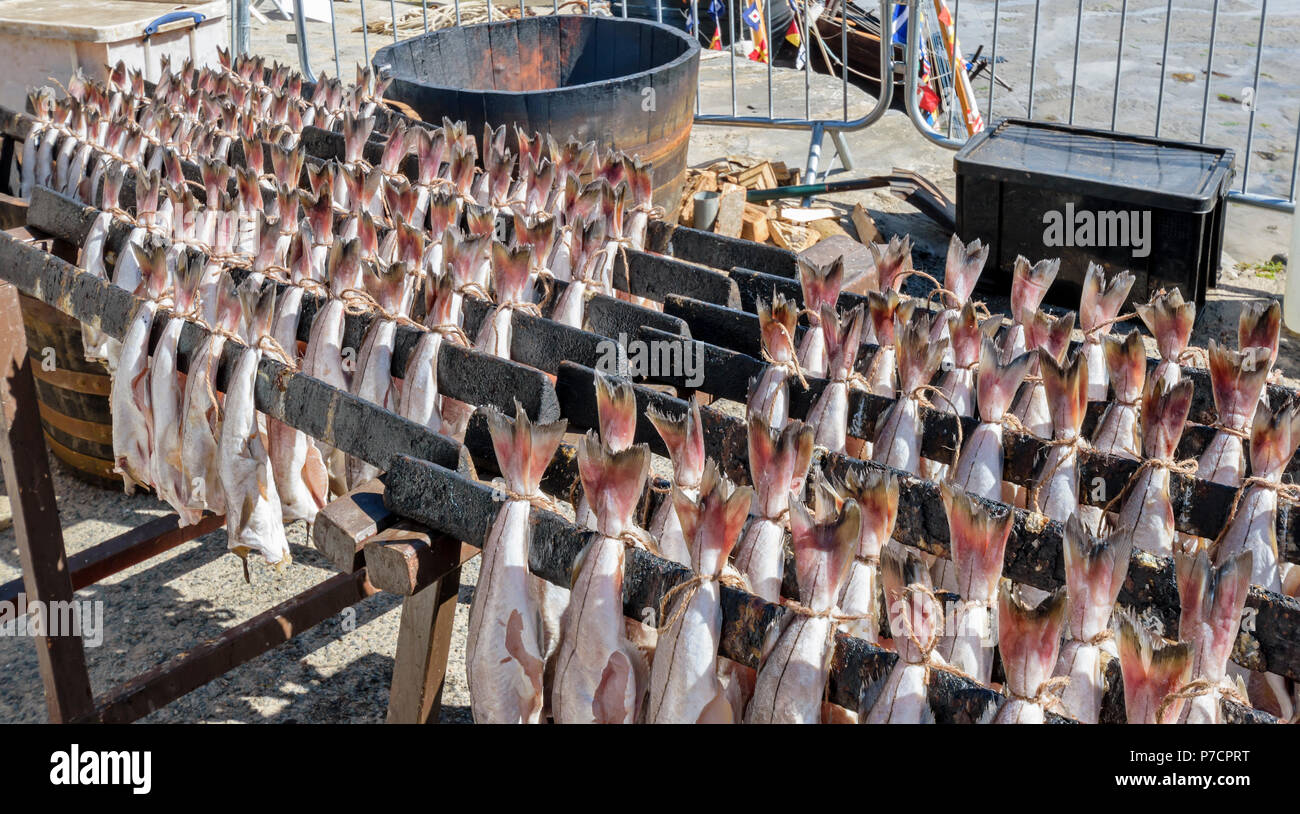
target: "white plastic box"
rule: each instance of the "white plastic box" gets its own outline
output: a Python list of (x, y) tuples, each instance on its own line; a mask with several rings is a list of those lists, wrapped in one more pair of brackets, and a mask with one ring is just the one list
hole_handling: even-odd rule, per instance
[[(228, 0), (186, 3), (129, 0), (0, 0), (0, 105), (17, 110), (24, 109), (30, 88), (64, 82), (80, 67), (88, 77), (106, 79), (106, 66), (121, 60), (130, 68), (143, 69), (147, 78), (156, 79), (162, 54), (168, 54), (175, 66), (193, 53), (198, 64), (216, 64), (218, 46), (229, 46)], [(148, 25), (172, 12), (192, 12), (204, 16), (200, 23), (189, 17), (159, 26), (156, 32), (146, 39), (144, 32)]]

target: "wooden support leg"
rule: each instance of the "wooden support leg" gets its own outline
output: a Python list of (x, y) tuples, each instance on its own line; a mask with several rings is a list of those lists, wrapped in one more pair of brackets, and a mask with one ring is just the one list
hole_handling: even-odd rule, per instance
[[(73, 591), (45, 446), (16, 287), (0, 282), (0, 461), (12, 507), (13, 521), (28, 602), (72, 602)], [(59, 635), (34, 638), (51, 722), (68, 722), (93, 713), (93, 699), (81, 637), (69, 631), (53, 631)]]
[(405, 598), (401, 616), (387, 718), (387, 723), (438, 723), (460, 581), (460, 568), (456, 567), (425, 589)]

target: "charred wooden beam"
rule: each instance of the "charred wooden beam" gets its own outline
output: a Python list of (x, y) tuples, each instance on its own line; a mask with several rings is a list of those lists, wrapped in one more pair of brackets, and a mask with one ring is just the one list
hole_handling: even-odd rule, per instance
[(778, 247), (725, 236), (681, 226), (658, 220), (651, 220), (648, 226), (645, 246), (650, 251), (722, 270), (729, 270), (735, 267), (745, 267), (780, 276), (792, 278), (797, 274), (796, 254)]
[[(258, 368), (255, 396), (256, 407), (264, 413), (384, 470), (395, 453), (408, 452), (455, 467), (458, 459), (460, 444), (355, 396), (336, 389), (314, 378), (293, 371), (280, 363), (264, 356)], [(43, 251), (6, 235), (0, 235), (0, 277), (13, 282), (18, 289), (120, 340), (125, 335), (129, 319), (142, 300)], [(190, 356), (209, 332), (197, 323), (186, 321), (178, 345), (178, 369), (188, 371)], [(243, 346), (230, 339), (226, 343), (217, 385), (221, 388), (235, 365)], [(175, 318), (160, 314), (158, 321)]]
[(616, 254), (613, 275), (613, 284), (616, 289), (660, 302), (670, 295), (678, 294), (702, 301), (735, 308), (741, 307), (742, 299), (735, 283), (727, 274), (698, 265), (680, 261), (668, 256), (630, 249)]
[[(492, 488), (434, 464), (403, 457), (394, 463), (385, 499), (394, 511), (454, 538), (480, 547), (500, 506)], [(791, 611), (784, 606), (768, 603), (752, 595), (724, 586), (721, 593), (723, 619), (720, 654), (753, 668), (759, 665), (766, 641), (790, 620)], [(829, 700), (851, 710), (859, 710), (865, 698), (878, 694), (895, 656), (866, 642), (837, 635)], [(598, 534), (578, 527), (551, 512), (533, 508), (529, 564), (531, 572), (558, 585), (569, 588), (571, 569), (577, 556)], [(690, 570), (640, 549), (627, 549), (623, 600), (625, 616), (639, 620), (658, 617), (660, 603), (668, 590), (692, 577)], [(931, 701), (960, 721), (977, 711), (980, 718), (1000, 704), (1002, 696), (992, 690), (952, 676), (931, 686)]]
[[(1300, 676), (1300, 601), (1254, 586), (1246, 605), (1254, 610), (1254, 631), (1240, 631), (1233, 659), (1249, 669), (1281, 673), (1293, 678)], [(936, 556), (950, 557), (948, 528), (938, 484), (880, 464), (836, 454), (820, 454), (813, 466), (842, 479), (852, 467), (887, 471), (899, 479), (900, 492), (895, 539)], [(1007, 546), (1003, 574), (1009, 578), (1050, 592), (1065, 583), (1062, 553), (1063, 525), (1037, 513), (1014, 508), (998, 502), (982, 500), (998, 511), (1013, 510), (1015, 519)], [(1135, 550), (1119, 602), (1158, 613), (1166, 631), (1176, 631), (1180, 608), (1172, 560)], [(706, 407), (700, 409), (706, 450), (728, 477), (739, 483), (749, 483), (745, 421)], [(569, 363), (562, 364), (555, 386), (571, 430), (596, 427), (595, 405), (589, 395), (594, 389), (594, 371)], [(634, 383), (639, 415), (651, 406), (669, 415), (683, 415), (687, 409), (687, 402)], [(643, 418), (638, 421), (636, 440), (662, 452), (662, 444), (651, 424)]]
[[(490, 404), (512, 412), (515, 399), (521, 402), (531, 417), (551, 421), (558, 413), (550, 381), (540, 372), (522, 364), (449, 342), (440, 344), (438, 364), (438, 391), (470, 404)], [(39, 188), (33, 192), (29, 223), (44, 232), (80, 245), (99, 211), (46, 188)], [(395, 335), (391, 374), (403, 378), (412, 352), (424, 331), (408, 325), (399, 325)], [(359, 350), (366, 332), (377, 317), (373, 312), (346, 314), (343, 346)], [(298, 328), (300, 340), (308, 340), (314, 319), (326, 301), (325, 296), (305, 291)], [(118, 222), (105, 243), (108, 250), (120, 253), (130, 230), (128, 225)], [(281, 294), (288, 284), (268, 281)], [(235, 268), (237, 281), (248, 272)], [(155, 341), (161, 330), (159, 324), (154, 331)]]

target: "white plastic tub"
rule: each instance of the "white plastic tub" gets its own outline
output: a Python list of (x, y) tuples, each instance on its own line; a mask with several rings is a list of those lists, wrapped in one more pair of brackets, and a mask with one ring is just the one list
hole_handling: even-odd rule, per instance
[[(106, 66), (121, 60), (130, 68), (143, 69), (147, 78), (157, 78), (161, 55), (168, 54), (174, 65), (193, 54), (198, 64), (216, 64), (218, 46), (226, 47), (229, 41), (228, 0), (184, 3), (141, 0), (0, 0), (0, 106), (22, 110), (30, 87), (65, 82), (79, 66), (88, 77), (106, 79)], [(176, 11), (192, 15), (159, 25), (153, 34), (146, 37), (145, 30), (152, 23)], [(196, 24), (193, 14), (203, 16)]]

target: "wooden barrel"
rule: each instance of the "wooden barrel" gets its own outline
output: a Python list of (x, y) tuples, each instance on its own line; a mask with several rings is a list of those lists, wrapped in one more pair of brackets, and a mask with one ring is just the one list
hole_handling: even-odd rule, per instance
[(42, 302), (25, 296), (19, 296), (46, 444), (51, 452), (83, 480), (107, 487), (122, 488), (121, 476), (114, 473), (110, 407), (109, 403), (110, 377), (102, 364), (85, 360), (80, 322)]
[(699, 47), (694, 38), (669, 26), (642, 20), (573, 15), (555, 15), (437, 30), (381, 48), (372, 61), (377, 68), (391, 71), (394, 81), (386, 95), (409, 106), (426, 122), (440, 122), (443, 116), (468, 123), (469, 131), (480, 138), (485, 124), (506, 125), (511, 148), (517, 152), (514, 128), (550, 134), (558, 140), (596, 141), (601, 150), (613, 148), (639, 157), (651, 165), (654, 202), (671, 212), (677, 208), (685, 178), (687, 152), (696, 99)]

